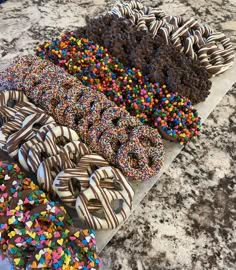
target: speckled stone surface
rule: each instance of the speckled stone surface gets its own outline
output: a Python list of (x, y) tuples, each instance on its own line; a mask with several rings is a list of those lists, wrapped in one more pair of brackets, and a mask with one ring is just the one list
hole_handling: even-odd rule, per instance
[(150, 270), (167, 269), (236, 269), (236, 163), (236, 87), (234, 87), (224, 98), (207, 120), (200, 139), (195, 144), (191, 144), (183, 150), (166, 173), (160, 179), (128, 221), (112, 240), (102, 253), (104, 260), (105, 269), (146, 269)]
[[(184, 149), (169, 169), (161, 178), (122, 228), (104, 250), (101, 255), (104, 262), (103, 269), (142, 270), (188, 269), (193, 270), (213, 269), (236, 270), (236, 84), (224, 98), (205, 123), (201, 137), (195, 144), (191, 144)], [(14, 56), (31, 52), (38, 43), (59, 35), (62, 31), (70, 29), (74, 30), (77, 26), (85, 24), (85, 16), (94, 16), (103, 12), (112, 5), (113, 1), (109, 0), (57, 0), (29, 0), (13, 1), (9, 0), (0, 5), (0, 65), (6, 65)], [(187, 17), (196, 16), (202, 22), (207, 21), (214, 29), (223, 31), (228, 35), (232, 35), (232, 41), (236, 46), (236, 0), (216, 0), (212, 1), (202, 0), (166, 0), (164, 1), (144, 1), (145, 3), (157, 5), (164, 9), (168, 14), (178, 14)]]

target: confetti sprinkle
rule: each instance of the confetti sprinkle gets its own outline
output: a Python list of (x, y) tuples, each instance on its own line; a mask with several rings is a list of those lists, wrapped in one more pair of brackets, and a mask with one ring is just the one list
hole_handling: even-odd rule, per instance
[[(0, 181), (1, 187), (6, 187), (0, 189), (0, 195), (5, 201), (0, 203), (0, 247), (3, 252), (3, 255), (8, 257), (11, 261), (15, 268), (20, 269), (24, 269), (29, 266), (30, 269), (39, 268), (49, 268), (54, 270), (83, 269), (98, 269), (102, 262), (96, 253), (95, 231), (87, 229), (82, 230), (74, 227), (71, 219), (67, 214), (65, 208), (54, 202), (49, 200), (44, 192), (39, 189), (29, 178), (25, 178), (17, 165), (0, 162)], [(6, 181), (4, 179), (5, 175), (9, 175), (10, 179)], [(19, 175), (23, 177), (16, 181)], [(8, 188), (13, 185), (12, 191)]]

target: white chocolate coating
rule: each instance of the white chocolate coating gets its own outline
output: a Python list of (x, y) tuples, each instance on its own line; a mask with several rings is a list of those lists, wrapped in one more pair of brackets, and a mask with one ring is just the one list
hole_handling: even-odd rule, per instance
[[(95, 171), (95, 172), (90, 178), (90, 187), (81, 193), (78, 197), (76, 201), (76, 208), (79, 218), (83, 220), (88, 226), (94, 229), (111, 229), (115, 228), (125, 220), (132, 207), (132, 203), (134, 192), (132, 188), (128, 182), (124, 177), (119, 170), (112, 167), (103, 167)], [(99, 217), (90, 211), (89, 206), (89, 200), (96, 200), (100, 202), (105, 215), (104, 217)], [(121, 204), (117, 210), (113, 209), (112, 204), (113, 200), (118, 200), (122, 201), (122, 206)], [(114, 188), (117, 184), (120, 188)], [(115, 184), (112, 188), (111, 184)]]
[(72, 168), (76, 165), (68, 158), (69, 157), (62, 152), (57, 155), (48, 158), (42, 162), (40, 164), (37, 171), (37, 179), (39, 183), (45, 191), (51, 192), (52, 191), (52, 187), (53, 181), (57, 174), (63, 170), (68, 168)]
[(13, 135), (9, 136), (6, 142), (6, 146), (8, 154), (12, 157), (14, 157), (18, 154), (18, 150), (19, 146), (21, 143), (31, 139), (36, 135), (37, 131), (34, 130), (34, 125), (38, 124), (42, 126), (47, 125), (53, 123), (55, 123), (54, 119), (48, 115), (44, 113), (39, 112), (39, 113), (32, 114), (28, 116), (23, 120), (21, 128), (16, 132)]
[[(6, 112), (6, 109), (9, 116), (11, 116), (14, 112), (14, 116), (10, 119), (4, 118), (6, 122), (0, 129), (0, 147), (3, 151), (7, 151), (6, 147), (6, 143), (8, 138), (9, 137), (20, 129), (22, 125), (23, 120), (29, 115), (36, 112), (41, 111), (41, 112), (43, 111), (37, 108), (31, 103), (25, 102), (27, 103), (23, 102), (22, 103), (18, 103), (14, 108), (4, 107), (2, 108), (3, 114), (7, 115)], [(4, 108), (6, 108), (5, 112)]]
[(68, 157), (76, 164), (78, 164), (82, 157), (89, 154), (92, 154), (91, 150), (87, 147), (88, 146), (80, 141), (73, 141), (68, 143), (60, 150), (68, 154)]
[(32, 147), (38, 143), (43, 142), (43, 141), (45, 138), (47, 132), (56, 126), (56, 123), (52, 123), (44, 126), (39, 129), (35, 136), (35, 137), (30, 140), (29, 140), (22, 145), (18, 151), (18, 159), (21, 165), (25, 170), (29, 171), (31, 170), (27, 162), (28, 156), (30, 151)]
[[(56, 148), (54, 148), (54, 145), (47, 144), (49, 143), (47, 142), (43, 141), (34, 145), (29, 149), (27, 159), (27, 163), (29, 167), (32, 172), (36, 173), (41, 162), (47, 158), (54, 155), (57, 155), (58, 153)], [(50, 154), (53, 152), (53, 155)], [(49, 149), (51, 150), (49, 153)]]
[(86, 155), (82, 156), (79, 162), (78, 161), (77, 167), (72, 169), (68, 169), (58, 174), (55, 179), (53, 183), (53, 189), (64, 203), (71, 207), (75, 207), (75, 203), (77, 196), (77, 189), (73, 187), (73, 184), (78, 187), (80, 187), (81, 191), (86, 189), (89, 185), (90, 176), (94, 173), (97, 168), (103, 167), (109, 165), (105, 159), (100, 156), (96, 154), (89, 153)]
[(1, 91), (0, 92), (0, 107), (5, 106), (7, 106), (8, 101), (13, 100), (17, 103), (15, 104), (22, 102), (28, 102), (28, 99), (22, 91), (17, 91), (13, 90), (3, 91), (5, 90)]
[(74, 167), (76, 168), (70, 168), (60, 172), (56, 177), (54, 181), (53, 182), (53, 189), (55, 192), (63, 202), (67, 205), (71, 207), (75, 207), (75, 203), (77, 198), (77, 194), (79, 190), (83, 191), (89, 187), (89, 178), (87, 179), (84, 178), (80, 168), (78, 167)]
[[(45, 140), (49, 145), (53, 145), (57, 150), (58, 153), (62, 147), (63, 149), (63, 145), (61, 148), (56, 142), (57, 138), (62, 137), (66, 138), (69, 142), (76, 141), (80, 140), (79, 139), (79, 137), (75, 131), (67, 127), (63, 126), (56, 126), (56, 127), (47, 133)], [(49, 151), (49, 152), (52, 156), (54, 153), (54, 152), (51, 148), (47, 150)]]

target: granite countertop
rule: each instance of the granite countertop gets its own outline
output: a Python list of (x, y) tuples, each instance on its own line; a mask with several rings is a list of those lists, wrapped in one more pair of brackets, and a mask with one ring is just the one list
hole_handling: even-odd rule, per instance
[[(176, 159), (170, 168), (160, 179), (133, 214), (101, 254), (104, 262), (103, 269), (142, 270), (186, 269), (193, 270), (209, 269), (236, 270), (236, 141), (236, 85), (234, 85), (207, 120), (203, 128), (201, 137), (197, 142), (186, 147)], [(84, 24), (86, 16), (95, 16), (106, 10), (115, 1), (107, 0), (20, 0), (9, 0), (0, 5), (0, 66), (7, 64), (15, 56), (32, 52), (38, 43), (57, 36), (64, 30), (73, 30), (77, 27)], [(183, 15), (188, 18), (194, 16), (203, 22), (208, 22), (214, 29), (223, 31), (228, 35), (232, 36), (232, 42), (236, 45), (236, 0), (176, 0), (154, 1), (143, 1), (148, 4), (156, 3), (170, 15)]]

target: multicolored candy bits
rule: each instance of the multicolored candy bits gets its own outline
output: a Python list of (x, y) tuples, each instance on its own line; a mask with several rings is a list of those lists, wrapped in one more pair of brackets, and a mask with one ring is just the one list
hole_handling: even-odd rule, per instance
[(191, 101), (175, 92), (169, 92), (165, 85), (161, 86), (157, 83), (151, 83), (147, 77), (139, 69), (126, 67), (116, 58), (111, 56), (106, 48), (98, 45), (87, 39), (83, 38), (79, 39), (73, 32), (62, 34), (62, 35), (51, 42), (47, 42), (37, 48), (37, 55), (42, 58), (46, 58), (63, 67), (71, 74), (76, 76), (86, 85), (92, 89), (103, 92), (108, 98), (116, 103), (119, 107), (124, 108), (129, 111), (131, 115), (135, 116), (143, 122), (159, 129), (164, 136), (174, 141), (178, 141), (182, 144), (186, 144), (199, 134), (201, 123), (197, 112), (193, 107)]
[(73, 226), (72, 220), (67, 214), (65, 208), (54, 202), (49, 200), (45, 193), (38, 188), (29, 178), (25, 178), (19, 167), (15, 164), (9, 164), (0, 162), (0, 232), (0, 248), (5, 256), (9, 258), (15, 269), (36, 269), (43, 268), (59, 270), (86, 269), (98, 269), (102, 262), (96, 253), (95, 231), (91, 230), (81, 230)]

